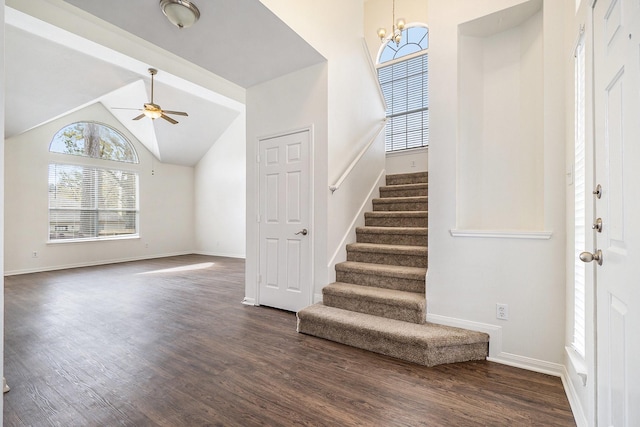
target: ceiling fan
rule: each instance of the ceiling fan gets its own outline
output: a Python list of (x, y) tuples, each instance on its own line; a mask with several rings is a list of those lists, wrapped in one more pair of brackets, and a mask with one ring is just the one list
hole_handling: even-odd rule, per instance
[[(133, 120), (139, 120), (145, 117), (151, 118), (153, 120), (158, 118), (162, 118), (173, 124), (177, 124), (179, 122), (166, 114), (188, 116), (186, 112), (163, 110), (159, 105), (154, 103), (154, 76), (158, 73), (157, 69), (149, 68), (148, 70), (151, 77), (151, 101), (143, 104), (143, 109), (134, 109), (143, 112), (138, 116), (134, 117)], [(114, 108), (117, 109), (130, 109), (128, 108)]]

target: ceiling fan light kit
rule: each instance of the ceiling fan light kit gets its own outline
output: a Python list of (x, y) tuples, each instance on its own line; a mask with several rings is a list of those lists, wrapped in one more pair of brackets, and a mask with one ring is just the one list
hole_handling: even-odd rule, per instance
[[(151, 101), (143, 104), (143, 109), (137, 111), (141, 111), (143, 113), (133, 118), (133, 120), (139, 120), (145, 117), (152, 119), (162, 118), (167, 121), (173, 124), (177, 124), (179, 122), (166, 114), (188, 116), (187, 112), (163, 110), (159, 105), (154, 103), (154, 76), (158, 73), (157, 69), (149, 68), (148, 71), (151, 76)], [(117, 110), (122, 108), (113, 107)]]
[(176, 25), (179, 29), (187, 28), (191, 26), (199, 19), (200, 15), (199, 9), (191, 2), (187, 0), (160, 0), (160, 6), (164, 14), (172, 24)]

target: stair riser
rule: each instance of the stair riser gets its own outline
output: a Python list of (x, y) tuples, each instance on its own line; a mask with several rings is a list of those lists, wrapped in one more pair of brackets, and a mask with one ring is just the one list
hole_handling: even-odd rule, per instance
[(428, 196), (428, 189), (402, 189), (384, 188), (380, 188), (380, 198), (399, 197), (409, 197), (424, 196)]
[(418, 267), (427, 268), (428, 257), (424, 256), (397, 254), (392, 255), (383, 253), (352, 251), (347, 250), (347, 261), (361, 262), (365, 263), (380, 264), (392, 265), (410, 267)]
[(373, 203), (373, 210), (376, 211), (428, 211), (428, 201), (410, 202), (397, 202), (393, 203), (374, 200)]
[(427, 227), (428, 219), (424, 217), (385, 217), (365, 216), (365, 226), (392, 227)]
[(422, 235), (400, 234), (383, 234), (377, 233), (357, 232), (357, 242), (360, 243), (389, 244), (413, 246), (428, 246), (428, 236), (424, 234)]
[(426, 315), (426, 303), (420, 307), (393, 306), (375, 301), (352, 298), (329, 294), (323, 294), (323, 301), (324, 305), (357, 312), (408, 322), (419, 324), (425, 323)]
[(420, 342), (409, 343), (397, 340), (389, 336), (379, 334), (373, 331), (362, 330), (355, 326), (318, 321), (314, 318), (298, 317), (297, 331), (303, 333), (312, 335), (355, 347), (404, 360), (426, 366), (433, 366), (446, 363), (454, 363), (473, 360), (485, 360), (488, 352), (488, 343), (482, 343), (459, 345), (440, 348), (431, 348)]
[(370, 286), (382, 288), (413, 292), (424, 293), (425, 291), (425, 279), (414, 279), (390, 277), (350, 271), (336, 271), (336, 281), (366, 286)]
[(393, 175), (387, 175), (385, 181), (387, 186), (394, 185), (416, 184), (419, 183), (428, 183), (428, 172), (415, 174)]

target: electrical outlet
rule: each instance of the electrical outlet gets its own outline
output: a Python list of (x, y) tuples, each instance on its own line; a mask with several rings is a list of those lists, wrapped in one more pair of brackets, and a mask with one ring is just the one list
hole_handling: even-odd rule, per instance
[(38, 257), (38, 253), (37, 251), (33, 251), (32, 254), (32, 258), (36, 258)]
[(508, 320), (509, 313), (508, 306), (507, 304), (496, 303), (496, 318), (502, 320)]

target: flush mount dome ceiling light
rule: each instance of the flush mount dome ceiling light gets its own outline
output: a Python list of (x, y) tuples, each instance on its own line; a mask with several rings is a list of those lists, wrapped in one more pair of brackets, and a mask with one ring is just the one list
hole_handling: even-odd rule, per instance
[(169, 20), (173, 24), (180, 28), (187, 28), (194, 24), (200, 18), (200, 13), (197, 7), (191, 2), (187, 0), (160, 0), (160, 6), (164, 14)]

